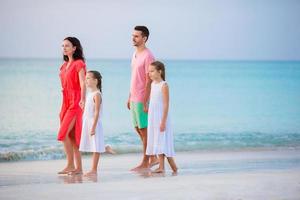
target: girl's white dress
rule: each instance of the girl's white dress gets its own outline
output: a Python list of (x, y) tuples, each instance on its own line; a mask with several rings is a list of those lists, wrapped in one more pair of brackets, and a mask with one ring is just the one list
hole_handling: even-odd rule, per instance
[(88, 92), (87, 95), (84, 109), (82, 125), (82, 130), (80, 144), (79, 150), (83, 152), (96, 152), (101, 153), (105, 152), (104, 138), (102, 122), (102, 108), (103, 102), (101, 102), (99, 116), (95, 131), (95, 135), (91, 136), (91, 129), (93, 124), (94, 118), (94, 114), (95, 104), (93, 99), (96, 94), (102, 94), (98, 90), (94, 92)]
[(171, 127), (170, 118), (168, 113), (166, 124), (166, 128), (164, 132), (160, 132), (160, 126), (163, 115), (163, 107), (162, 86), (167, 83), (164, 81), (160, 81), (162, 82), (156, 83), (152, 82), (151, 86), (150, 101), (148, 113), (147, 144), (146, 155), (154, 155), (165, 154), (165, 156), (170, 157), (175, 156), (173, 138), (173, 133)]

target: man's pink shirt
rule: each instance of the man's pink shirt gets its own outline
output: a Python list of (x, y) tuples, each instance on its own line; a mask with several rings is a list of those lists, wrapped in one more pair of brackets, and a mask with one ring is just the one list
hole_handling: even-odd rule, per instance
[(135, 52), (132, 57), (131, 64), (132, 71), (131, 74), (130, 98), (131, 103), (132, 102), (142, 102), (144, 101), (146, 82), (146, 77), (148, 74), (149, 69), (149, 65), (154, 61), (154, 57), (150, 50), (146, 48), (142, 52), (138, 54)]

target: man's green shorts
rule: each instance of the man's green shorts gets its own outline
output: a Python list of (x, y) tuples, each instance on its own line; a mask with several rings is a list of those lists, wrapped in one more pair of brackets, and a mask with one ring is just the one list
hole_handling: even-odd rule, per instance
[(143, 103), (139, 102), (130, 102), (130, 110), (131, 110), (133, 126), (136, 127), (138, 127), (140, 129), (146, 128), (148, 124), (148, 113), (144, 112), (144, 108)]

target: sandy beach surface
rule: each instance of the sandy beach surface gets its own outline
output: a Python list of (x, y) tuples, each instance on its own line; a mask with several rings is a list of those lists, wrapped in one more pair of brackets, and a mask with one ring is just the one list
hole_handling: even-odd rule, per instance
[[(53, 199), (57, 200), (62, 199), (131, 199), (211, 199), (215, 200), (230, 199), (242, 200), (247, 199), (277, 200), (300, 199), (300, 150), (246, 150), (245, 151), (183, 152), (177, 153), (176, 160), (179, 167), (179, 173), (174, 176), (168, 166), (165, 174), (153, 174), (148, 171), (137, 173), (129, 171), (139, 160), (142, 154), (102, 155), (98, 177), (93, 177), (57, 175), (57, 171), (63, 168), (66, 160), (32, 161), (27, 161), (0, 163), (0, 199), (6, 200), (15, 199)], [(91, 157), (83, 157), (84, 171), (88, 170), (91, 164)]]

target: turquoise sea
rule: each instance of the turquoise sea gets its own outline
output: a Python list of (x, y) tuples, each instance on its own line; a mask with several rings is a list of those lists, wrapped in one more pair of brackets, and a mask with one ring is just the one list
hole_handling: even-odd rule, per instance
[[(170, 89), (170, 112), (172, 119), (175, 138), (175, 151), (200, 151), (258, 149), (300, 149), (300, 61), (203, 61), (181, 60), (164, 60), (167, 69), (166, 76)], [(0, 161), (59, 159), (63, 157), (62, 144), (56, 140), (57, 131), (59, 126), (58, 116), (61, 104), (61, 90), (58, 74), (62, 59), (0, 59), (0, 78), (1, 82), (0, 97)], [(130, 80), (130, 60), (100, 60), (87, 59), (87, 69), (99, 70), (103, 76), (103, 90), (105, 143), (109, 143), (119, 153), (141, 152), (141, 147), (139, 138), (131, 125), (130, 114), (126, 107)]]

